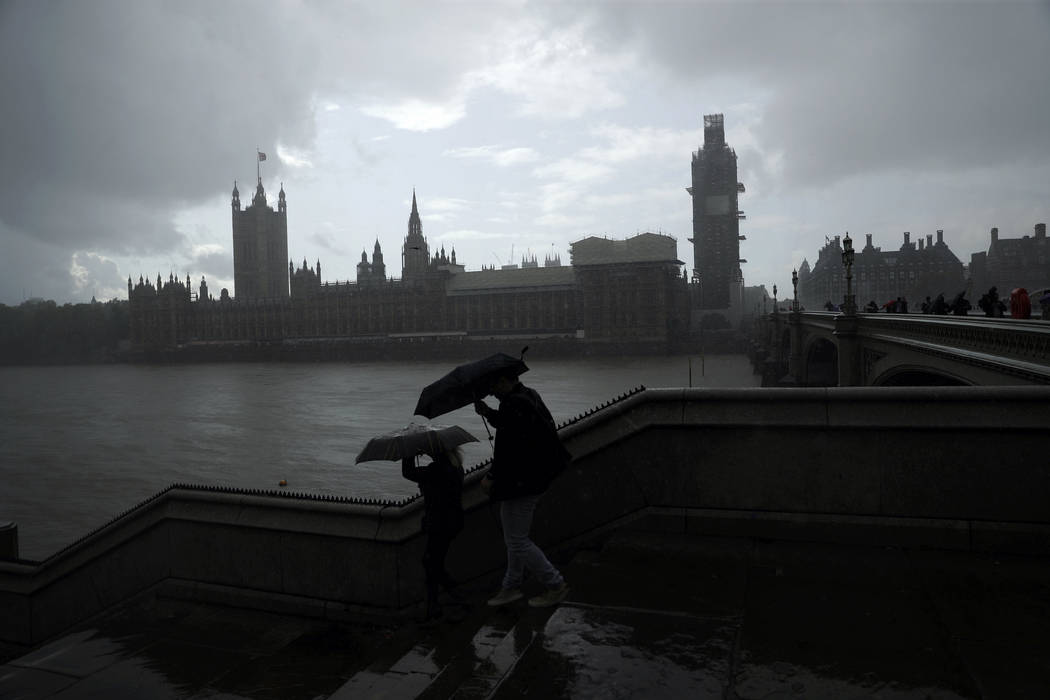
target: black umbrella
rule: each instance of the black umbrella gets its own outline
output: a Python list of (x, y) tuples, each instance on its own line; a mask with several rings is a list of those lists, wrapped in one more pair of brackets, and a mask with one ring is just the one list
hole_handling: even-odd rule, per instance
[(415, 414), (433, 418), (471, 404), (485, 397), (489, 393), (493, 380), (505, 374), (519, 375), (529, 370), (522, 359), (513, 357), (503, 353), (497, 353), (486, 358), (459, 366), (443, 377), (423, 389), (414, 412)]
[(479, 440), (460, 426), (445, 426), (410, 424), (404, 428), (371, 439), (355, 460), (355, 463), (377, 460), (399, 460), (406, 456), (414, 456), (422, 453), (433, 454), (470, 442), (475, 442)]

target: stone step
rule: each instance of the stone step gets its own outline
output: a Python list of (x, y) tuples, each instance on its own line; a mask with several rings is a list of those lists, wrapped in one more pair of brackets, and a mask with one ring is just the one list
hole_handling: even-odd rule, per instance
[[(483, 659), (488, 659), (514, 628), (517, 617), (513, 611), (496, 611), (480, 608), (457, 622), (445, 621), (431, 627), (412, 625), (402, 629), (401, 638), (412, 646), (395, 658), (381, 652), (374, 663), (357, 674), (330, 696), (330, 700), (345, 700), (364, 697), (382, 699), (421, 698), (448, 698)], [(395, 640), (391, 644), (395, 649), (399, 641)]]
[(473, 700), (491, 697), (497, 690), (500, 684), (512, 671), (519, 659), (523, 657), (537, 637), (535, 614), (531, 610), (527, 617), (523, 616), (513, 628), (501, 636), (497, 634), (490, 634), (474, 647), (475, 662), (468, 677), (460, 683), (451, 695), (443, 696), (456, 700)]
[(464, 696), (463, 700), (479, 697), (508, 700), (527, 694), (531, 697), (567, 697), (724, 698), (732, 676), (731, 656), (739, 630), (740, 620), (698, 617), (687, 614), (635, 608), (615, 608), (567, 602), (557, 608), (496, 684), (486, 694)]

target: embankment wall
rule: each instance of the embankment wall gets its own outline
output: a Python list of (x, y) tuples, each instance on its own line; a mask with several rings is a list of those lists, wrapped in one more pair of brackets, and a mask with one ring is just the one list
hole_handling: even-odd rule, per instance
[[(1050, 557), (1050, 469), (1047, 464), (1050, 387), (947, 387), (939, 388), (777, 389), (648, 389), (623, 397), (563, 425), (560, 432), (575, 461), (547, 493), (536, 514), (534, 537), (546, 547), (574, 548), (619, 527), (733, 537), (1014, 553)], [(329, 499), (275, 492), (255, 493), (175, 485), (43, 562), (0, 560), (0, 641), (34, 645), (141, 592), (156, 589), (166, 595), (251, 608), (340, 619), (402, 615), (422, 598), (421, 502), (384, 503)], [(494, 575), (505, 562), (496, 509), (479, 489), (484, 465), (468, 474), (465, 487), (466, 527), (449, 552), (449, 570), (459, 579)]]

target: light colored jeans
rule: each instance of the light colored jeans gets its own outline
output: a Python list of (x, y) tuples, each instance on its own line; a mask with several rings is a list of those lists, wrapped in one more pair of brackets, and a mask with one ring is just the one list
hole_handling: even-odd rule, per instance
[(513, 589), (521, 586), (526, 567), (546, 588), (557, 588), (565, 582), (558, 570), (551, 564), (542, 551), (529, 537), (534, 511), (541, 497), (537, 495), (502, 501), (500, 507), (500, 514), (507, 551), (507, 567), (502, 585), (503, 589)]

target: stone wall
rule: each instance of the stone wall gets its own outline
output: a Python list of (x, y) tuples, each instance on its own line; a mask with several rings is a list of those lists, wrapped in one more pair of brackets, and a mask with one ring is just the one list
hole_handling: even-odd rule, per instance
[[(631, 527), (708, 535), (1011, 552), (1044, 557), (1050, 555), (1050, 470), (1045, 469), (1046, 427), (1050, 422), (1050, 387), (945, 387), (941, 388), (783, 389), (652, 389), (629, 395), (562, 426), (562, 437), (576, 461), (550, 490), (537, 512), (533, 536), (545, 546), (570, 548), (596, 539), (615, 527)], [(277, 493), (250, 493), (194, 487), (173, 487), (43, 562), (0, 561), (0, 641), (33, 645), (144, 590), (237, 606), (339, 619), (401, 615), (422, 598), (420, 501), (395, 504), (349, 502)], [(466, 527), (450, 552), (449, 570), (466, 581), (498, 572), (504, 561), (496, 510), (479, 490), (480, 468), (469, 474), (465, 485)]]

